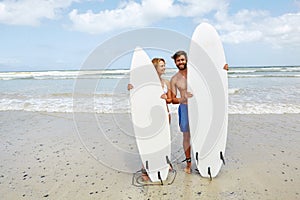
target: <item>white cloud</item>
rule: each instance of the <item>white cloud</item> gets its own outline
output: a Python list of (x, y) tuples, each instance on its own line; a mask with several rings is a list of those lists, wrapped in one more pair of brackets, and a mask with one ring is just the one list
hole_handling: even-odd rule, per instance
[[(221, 34), (224, 42), (238, 44), (248, 42), (263, 42), (271, 44), (275, 47), (279, 47), (289, 45), (300, 45), (300, 13), (290, 13), (275, 17), (271, 16), (270, 11), (260, 10), (241, 10), (234, 14), (230, 15), (228, 11), (229, 5), (229, 1), (209, 0), (163, 0), (142, 0), (138, 2), (131, 0), (123, 1), (116, 9), (110, 10), (103, 10), (97, 13), (90, 11), (81, 13), (75, 9), (69, 13), (69, 17), (72, 22), (72, 29), (74, 30), (96, 34), (113, 30), (117, 30), (127, 28), (134, 28), (148, 26), (163, 19), (179, 17), (188, 17), (199, 23), (205, 21), (207, 21), (215, 25)], [(208, 16), (215, 16), (211, 18), (205, 18)], [(299, 1), (294, 2), (299, 4)]]
[[(241, 10), (233, 14), (229, 14), (229, 0), (220, 1), (216, 0), (142, 0), (138, 1), (134, 0), (123, 0), (116, 9), (106, 10), (108, 9), (97, 12), (90, 10), (85, 12), (74, 9), (68, 13), (69, 18), (71, 21), (71, 29), (78, 31), (96, 34), (116, 30), (120, 30), (126, 28), (135, 28), (149, 26), (164, 19), (180, 17), (189, 18), (199, 23), (205, 21), (209, 22), (216, 26), (220, 33), (224, 42), (228, 43), (263, 42), (271, 44), (275, 47), (290, 46), (300, 45), (300, 12), (296, 13), (289, 13), (278, 16), (272, 16), (270, 11), (254, 10)], [(96, 1), (101, 2), (104, 0), (12, 0), (4, 0), (0, 2), (0, 23), (19, 25), (30, 25), (32, 26), (39, 25), (43, 19), (56, 19), (63, 14), (66, 9), (70, 9), (73, 2)], [(294, 3), (300, 7), (300, 0), (295, 0)]]
[(166, 18), (183, 17), (197, 17), (202, 16), (211, 12), (222, 8), (226, 4), (225, 1), (211, 0), (179, 0), (175, 2), (174, 0), (143, 0), (139, 3), (131, 0), (122, 2), (116, 9), (110, 10), (103, 10), (97, 13), (90, 11), (84, 13), (80, 13), (75, 9), (69, 13), (69, 17), (73, 24), (72, 27), (75, 30), (92, 33), (100, 33), (113, 30), (125, 28), (133, 28), (147, 26), (153, 23)]
[(291, 14), (286, 14), (281, 16), (277, 18), (270, 18), (265, 21), (265, 26), (270, 27), (268, 28), (267, 28), (265, 32), (266, 32), (267, 40), (275, 46), (279, 46), (277, 47), (289, 45), (294, 46), (300, 46), (300, 13), (293, 13), (295, 14), (289, 13)]
[(233, 43), (237, 44), (245, 42), (250, 42), (257, 41), (261, 39), (263, 35), (262, 34), (260, 31), (246, 31), (241, 30), (237, 31), (234, 31), (230, 32), (227, 34), (221, 37), (224, 39), (222, 40), (228, 43)]
[(220, 17), (216, 16), (217, 27), (222, 34), (222, 38), (224, 42), (229, 43), (259, 42), (265, 42), (270, 44), (274, 47), (279, 48), (285, 46), (300, 46), (300, 13), (290, 13), (275, 17), (272, 17), (269, 12), (263, 11), (255, 11), (243, 10), (232, 16), (222, 16), (222, 20)]
[(226, 1), (212, 0), (180, 0), (178, 1), (184, 4), (180, 5), (179, 4), (180, 10), (181, 13), (182, 11), (182, 15), (180, 16), (191, 17), (197, 17), (202, 16), (205, 14), (207, 14), (213, 11), (217, 11), (221, 10), (228, 5)]
[(119, 8), (114, 10), (105, 10), (98, 13), (94, 13), (94, 12), (90, 10), (85, 13), (81, 14), (78, 13), (78, 10), (75, 9), (70, 12), (69, 15), (70, 18), (73, 23), (73, 29), (85, 32), (94, 33), (104, 32), (116, 29), (124, 28), (129, 26), (132, 27), (136, 27), (140, 26), (144, 24), (142, 17), (141, 6), (139, 3), (131, 2)]
[(0, 23), (8, 24), (13, 25), (27, 25), (34, 26), (39, 25), (42, 19), (56, 19), (58, 15), (61, 10), (70, 6), (72, 2), (76, 1), (78, 0), (50, 0), (52, 1), (46, 0), (24, 0), (20, 1), (16, 0), (4, 0), (0, 2)]

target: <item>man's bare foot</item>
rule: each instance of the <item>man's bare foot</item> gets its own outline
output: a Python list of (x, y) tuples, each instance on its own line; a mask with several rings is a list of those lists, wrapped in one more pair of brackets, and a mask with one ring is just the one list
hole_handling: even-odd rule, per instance
[(182, 162), (186, 161), (187, 165), (185, 169), (184, 170), (187, 174), (191, 174), (191, 159), (192, 158), (188, 157), (186, 159), (182, 161)]
[(184, 170), (187, 174), (191, 174), (191, 169), (188, 165)]

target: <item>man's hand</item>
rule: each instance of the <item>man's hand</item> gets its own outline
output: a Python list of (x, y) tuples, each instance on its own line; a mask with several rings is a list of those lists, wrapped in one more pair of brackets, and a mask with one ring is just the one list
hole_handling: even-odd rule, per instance
[(186, 92), (185, 97), (187, 99), (193, 97), (193, 94), (190, 92)]
[(224, 70), (228, 71), (228, 64), (225, 64), (223, 68)]
[(178, 103), (186, 103), (188, 98), (192, 98), (193, 96), (194, 95), (190, 92), (186, 92), (182, 98), (180, 98), (180, 102)]

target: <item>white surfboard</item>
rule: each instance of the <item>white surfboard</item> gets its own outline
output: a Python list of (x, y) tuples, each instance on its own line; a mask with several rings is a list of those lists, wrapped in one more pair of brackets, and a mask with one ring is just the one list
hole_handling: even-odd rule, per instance
[(138, 148), (143, 165), (147, 171), (150, 178), (153, 182), (166, 180), (168, 175), (169, 167), (168, 163), (171, 159), (171, 144), (168, 114), (165, 100), (161, 98), (163, 91), (158, 75), (150, 59), (144, 50), (140, 48), (136, 48), (133, 55), (130, 74), (130, 83), (134, 86), (130, 91), (131, 113), (134, 131)]
[(227, 138), (228, 114), (228, 88), (227, 71), (223, 69), (223, 68), (226, 63), (224, 51), (220, 38), (214, 27), (206, 23), (202, 23), (196, 28), (192, 37), (189, 54), (189, 59), (190, 65), (188, 69), (188, 85), (194, 96), (193, 98), (189, 99), (189, 117), (191, 137), (191, 145), (198, 170), (203, 177), (213, 177), (217, 176), (223, 164), (225, 164), (224, 158)]

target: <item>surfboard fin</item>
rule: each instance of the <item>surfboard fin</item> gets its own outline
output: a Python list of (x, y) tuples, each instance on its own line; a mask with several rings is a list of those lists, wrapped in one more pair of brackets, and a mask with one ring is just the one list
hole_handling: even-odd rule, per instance
[(196, 156), (196, 161), (197, 163), (196, 164), (198, 165), (198, 152), (196, 152), (195, 158)]
[(173, 167), (168, 157), (169, 156), (166, 156), (166, 160), (168, 164), (169, 164), (171, 169), (173, 170)]
[(224, 166), (225, 165), (225, 161), (222, 151), (220, 153), (220, 158), (223, 162)]
[(163, 182), (161, 178), (160, 171), (158, 171), (158, 179), (160, 180), (161, 184), (162, 186), (163, 184)]
[(210, 177), (210, 181), (212, 181), (212, 179), (210, 167), (208, 167), (208, 173)]
[(146, 169), (149, 170), (148, 161), (146, 161)]

